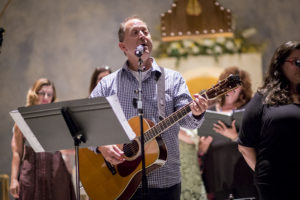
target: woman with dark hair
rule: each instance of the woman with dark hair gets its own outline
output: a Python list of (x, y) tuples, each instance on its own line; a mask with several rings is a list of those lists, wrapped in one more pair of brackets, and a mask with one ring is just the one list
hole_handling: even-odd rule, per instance
[(111, 69), (107, 66), (103, 67), (96, 67), (93, 73), (91, 78), (89, 90), (89, 94), (91, 93), (99, 81), (105, 76), (111, 73), (112, 73)]
[(272, 58), (264, 84), (257, 92), (247, 107), (243, 120), (239, 138), (239, 149), (248, 164), (254, 172), (255, 176), (255, 182), (260, 196), (260, 200), (284, 200), (299, 199), (299, 195), (300, 165), (298, 161), (300, 154), (299, 142), (300, 140), (300, 43), (297, 41), (288, 41), (277, 48)]
[[(26, 145), (25, 146), (26, 140), (17, 125), (14, 125), (13, 131), (13, 135), (11, 143), (12, 151), (12, 160), (11, 175), (10, 192), (13, 197), (20, 200), (56, 200), (60, 199), (69, 200), (75, 200), (75, 194), (71, 178), (71, 174), (69, 173), (62, 157), (61, 152), (50, 153), (46, 152), (39, 153), (35, 153), (32, 148)], [(47, 79), (42, 78), (37, 80), (29, 90), (27, 96), (26, 106), (53, 103), (56, 99), (56, 92), (54, 84)]]
[[(253, 183), (253, 175), (250, 169), (239, 152), (237, 146), (238, 131), (235, 125), (235, 120), (233, 120), (230, 127), (226, 126), (222, 121), (218, 121), (218, 123), (214, 124), (213, 130), (229, 139), (227, 142), (222, 142), (215, 140), (215, 142), (211, 136), (205, 137), (201, 135), (199, 143), (199, 153), (200, 157), (199, 159), (203, 169), (203, 178), (209, 198), (211, 200), (222, 200), (227, 199), (231, 194), (236, 198), (255, 197), (256, 195), (255, 187)], [(219, 76), (219, 80), (223, 80), (231, 74), (240, 76), (242, 85), (216, 99), (216, 105), (211, 106), (208, 110), (220, 112), (231, 113), (244, 108), (250, 100), (252, 96), (251, 82), (249, 73), (235, 66), (226, 68)]]

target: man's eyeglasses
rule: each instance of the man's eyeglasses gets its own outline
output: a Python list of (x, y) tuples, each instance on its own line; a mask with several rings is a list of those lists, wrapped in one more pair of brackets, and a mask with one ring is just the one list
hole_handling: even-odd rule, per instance
[(291, 60), (285, 60), (285, 62), (288, 62), (295, 65), (295, 66), (300, 67), (300, 59), (295, 59)]
[(51, 98), (53, 97), (53, 94), (52, 93), (42, 92), (38, 92), (37, 94), (41, 96), (46, 96), (46, 95)]

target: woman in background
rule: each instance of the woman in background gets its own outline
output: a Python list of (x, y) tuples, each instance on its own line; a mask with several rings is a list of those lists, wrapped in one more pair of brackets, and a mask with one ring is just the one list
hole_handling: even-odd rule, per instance
[(299, 162), (300, 152), (299, 144), (300, 138), (300, 43), (297, 41), (289, 41), (279, 46), (276, 50), (271, 60), (266, 78), (263, 85), (250, 102), (245, 112), (239, 138), (239, 149), (247, 162), (255, 174), (255, 183), (258, 189), (260, 200), (288, 200), (299, 199), (299, 194), (300, 166)]
[(105, 76), (111, 73), (112, 73), (111, 69), (107, 66), (103, 67), (96, 67), (93, 73), (91, 78), (89, 90), (89, 94), (91, 93), (99, 81)]
[[(71, 178), (71, 176), (63, 160), (61, 152), (50, 153), (46, 152), (39, 153), (35, 153), (31, 147), (25, 145), (26, 140), (17, 125), (14, 125), (13, 131), (13, 135), (11, 143), (12, 151), (12, 158), (11, 177), (10, 192), (13, 197), (20, 200), (76, 200), (74, 189)], [(26, 106), (53, 103), (56, 99), (56, 92), (54, 84), (47, 79), (42, 78), (37, 80), (29, 90), (27, 96)]]
[[(249, 73), (236, 67), (229, 67), (224, 70), (219, 76), (219, 80), (223, 80), (231, 74), (235, 75), (239, 75), (240, 78), (242, 83), (241, 86), (238, 87), (222, 96), (218, 98), (216, 104), (208, 109), (211, 110), (221, 112), (230, 112), (230, 113), (236, 110), (243, 109), (250, 100), (252, 96), (251, 82)], [(218, 133), (234, 141), (236, 141), (238, 137), (238, 133), (236, 129), (235, 122), (236, 121), (232, 121), (231, 128), (227, 127), (222, 121), (219, 121), (218, 124), (215, 124), (213, 130)]]
[[(226, 142), (217, 140), (209, 140), (209, 137), (201, 137), (199, 145), (199, 159), (203, 169), (203, 178), (209, 198), (211, 200), (222, 200), (226, 199), (230, 196), (237, 198), (254, 197), (257, 195), (253, 181), (253, 175), (250, 169), (239, 152), (237, 146), (238, 131), (234, 119), (232, 122), (231, 127), (227, 127), (220, 119), (217, 124), (214, 124), (213, 130), (229, 139)], [(219, 112), (226, 112), (231, 113), (244, 108), (250, 100), (252, 96), (251, 82), (249, 73), (236, 67), (228, 67), (219, 75), (219, 80), (223, 80), (231, 74), (234, 75), (239, 75), (242, 83), (240, 86), (220, 97), (216, 100), (216, 104), (207, 109)], [(207, 140), (212, 141), (211, 143), (207, 143)]]

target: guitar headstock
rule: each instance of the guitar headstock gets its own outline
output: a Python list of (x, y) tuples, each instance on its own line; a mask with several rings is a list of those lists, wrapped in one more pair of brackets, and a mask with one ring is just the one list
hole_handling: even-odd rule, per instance
[(217, 97), (227, 93), (228, 92), (236, 88), (241, 85), (241, 81), (239, 76), (238, 75), (234, 75), (230, 74), (226, 79), (220, 81), (215, 85), (211, 88), (205, 91), (206, 94), (205, 95), (209, 100), (217, 98)]

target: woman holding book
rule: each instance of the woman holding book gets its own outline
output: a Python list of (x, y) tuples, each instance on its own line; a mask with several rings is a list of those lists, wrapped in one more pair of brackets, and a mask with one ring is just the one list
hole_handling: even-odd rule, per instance
[[(233, 120), (230, 127), (226, 126), (225, 123), (219, 120), (218, 123), (214, 124), (213, 130), (228, 139), (221, 140), (214, 139), (208, 146), (207, 143), (208, 137), (200, 137), (199, 146), (199, 159), (203, 169), (203, 177), (209, 199), (219, 200), (220, 199), (225, 199), (232, 195), (236, 198), (250, 197), (256, 196), (256, 191), (253, 182), (253, 176), (251, 171), (243, 159), (238, 150), (237, 145), (238, 131), (236, 127), (235, 120)], [(249, 74), (247, 72), (236, 67), (229, 67), (224, 70), (219, 77), (219, 80), (223, 80), (231, 74), (235, 75), (239, 75), (242, 83), (239, 87), (218, 98), (215, 105), (211, 106), (208, 110), (211, 110), (219, 112), (233, 112), (244, 108), (246, 104), (250, 101), (252, 94), (251, 83)]]
[[(241, 86), (238, 87), (224, 95), (223, 95), (217, 99), (217, 103), (213, 106), (208, 109), (220, 112), (233, 112), (236, 110), (243, 109), (245, 106), (250, 100), (252, 96), (252, 92), (251, 85), (250, 76), (247, 71), (242, 70), (237, 67), (229, 67), (224, 70), (219, 77), (219, 80), (223, 80), (231, 74), (235, 75), (239, 75), (240, 78), (242, 83)], [(218, 123), (213, 125), (214, 126), (213, 130), (218, 133), (234, 141), (236, 141), (238, 137), (238, 133), (236, 129), (235, 122), (235, 120), (233, 120), (231, 126), (232, 127), (227, 127), (222, 121), (218, 121)]]

